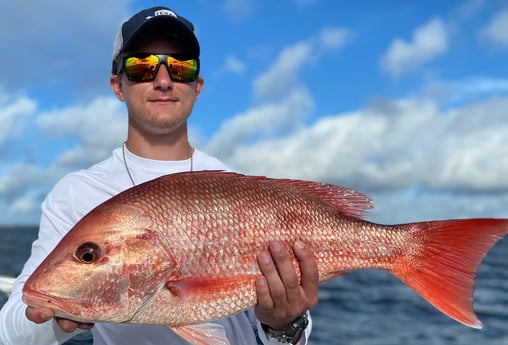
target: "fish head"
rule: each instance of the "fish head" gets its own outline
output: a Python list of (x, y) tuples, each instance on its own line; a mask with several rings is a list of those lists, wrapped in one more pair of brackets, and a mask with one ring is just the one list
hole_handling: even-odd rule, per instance
[(130, 320), (135, 314), (146, 306), (164, 285), (172, 269), (170, 260), (166, 260), (157, 232), (153, 230), (153, 222), (143, 209), (133, 206), (120, 205), (96, 208), (75, 225), (62, 239), (55, 248), (33, 273), (26, 282), (23, 289), (23, 300), (28, 306), (52, 308), (57, 316), (87, 322), (124, 322)]

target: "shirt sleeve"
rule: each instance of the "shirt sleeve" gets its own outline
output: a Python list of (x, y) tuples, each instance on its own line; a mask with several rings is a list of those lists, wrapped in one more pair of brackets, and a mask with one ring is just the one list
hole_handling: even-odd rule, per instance
[[(22, 289), (25, 282), (31, 274), (56, 245), (70, 226), (68, 219), (60, 209), (54, 207), (54, 196), (58, 199), (61, 194), (57, 190), (67, 188), (58, 188), (52, 193), (50, 193), (42, 205), (42, 213), (38, 238), (33, 242), (31, 255), (25, 264), (21, 273), (15, 281), (11, 295), (0, 311), (0, 344), (7, 345), (27, 345), (31, 344), (46, 345), (56, 345), (64, 342), (82, 331), (80, 330), (73, 333), (69, 333), (63, 332), (54, 320), (41, 324), (37, 324), (27, 319), (25, 315), (26, 306), (22, 300)], [(68, 188), (63, 195), (67, 198), (70, 196)]]

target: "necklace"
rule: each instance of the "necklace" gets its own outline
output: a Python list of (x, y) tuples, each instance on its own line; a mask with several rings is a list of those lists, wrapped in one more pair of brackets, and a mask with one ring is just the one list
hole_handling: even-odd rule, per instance
[[(129, 167), (127, 161), (125, 152), (126, 142), (124, 141), (122, 145), (122, 155), (125, 169), (133, 186), (137, 185), (135, 183)], [(188, 171), (192, 172), (193, 170), (193, 156), (194, 150), (191, 146), (190, 166), (190, 170)]]

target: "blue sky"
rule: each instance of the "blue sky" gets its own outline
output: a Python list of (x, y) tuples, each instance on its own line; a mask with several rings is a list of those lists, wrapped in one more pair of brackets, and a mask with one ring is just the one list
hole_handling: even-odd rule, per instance
[(376, 205), (369, 218), (388, 223), (428, 219), (481, 216), (508, 217), (508, 70), (508, 0), (433, 1), (429, 2), (405, 1), (236, 0), (140, 1), (115, 0), (100, 3), (51, 0), (40, 2), (21, 0), (1, 5), (0, 18), (2, 50), (0, 65), (4, 67), (0, 83), (0, 224), (37, 224), (42, 200), (57, 180), (70, 171), (87, 167), (109, 155), (126, 137), (126, 110), (108, 89), (113, 41), (120, 22), (142, 8), (162, 3), (194, 22), (202, 49), (202, 73), (206, 83), (190, 121), (191, 143), (244, 173), (325, 181), (351, 187), (371, 195)]

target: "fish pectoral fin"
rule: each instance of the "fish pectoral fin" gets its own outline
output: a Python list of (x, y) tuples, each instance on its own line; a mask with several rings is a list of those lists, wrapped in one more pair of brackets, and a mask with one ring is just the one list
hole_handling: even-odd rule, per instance
[(246, 275), (238, 275), (229, 277), (225, 276), (219, 276), (213, 277), (209, 276), (203, 277), (192, 277), (180, 279), (176, 277), (171, 277), (166, 283), (166, 288), (176, 297), (184, 298), (192, 295), (209, 296), (216, 296), (219, 291), (233, 291), (240, 288), (244, 289), (247, 287), (252, 286), (257, 276), (254, 274), (248, 274)]
[(226, 337), (225, 329), (222, 325), (214, 323), (204, 323), (202, 324), (191, 325), (183, 326), (169, 327), (170, 329), (182, 338), (194, 345), (230, 345), (230, 343)]

